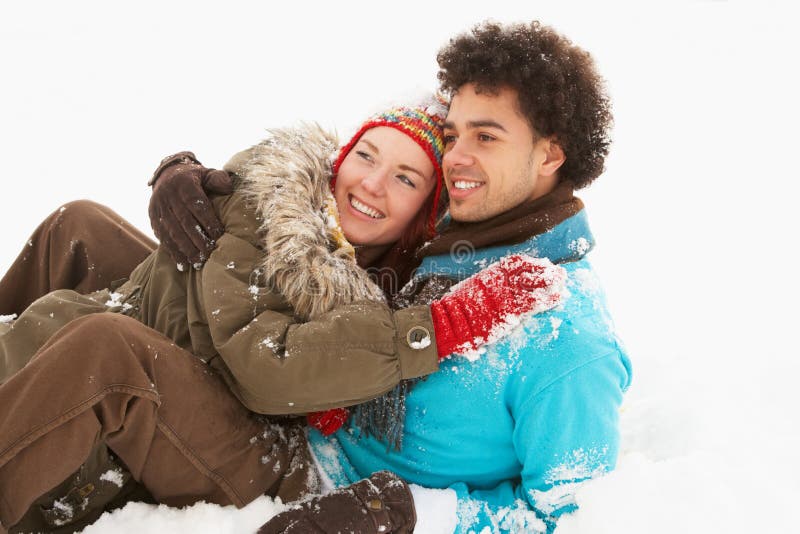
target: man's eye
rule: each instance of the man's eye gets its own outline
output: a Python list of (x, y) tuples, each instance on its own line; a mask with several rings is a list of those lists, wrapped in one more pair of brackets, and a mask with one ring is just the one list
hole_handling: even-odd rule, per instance
[(478, 134), (478, 139), (483, 142), (486, 142), (495, 140), (496, 139), (492, 136), (487, 134)]
[(456, 136), (452, 134), (448, 135), (447, 134), (443, 136), (444, 144), (447, 145), (455, 142), (457, 138)]

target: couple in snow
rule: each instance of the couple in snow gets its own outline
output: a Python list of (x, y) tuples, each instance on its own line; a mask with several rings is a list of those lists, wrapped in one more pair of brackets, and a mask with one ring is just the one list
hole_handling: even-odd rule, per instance
[(450, 100), (409, 103), (376, 114), (339, 150), (335, 138), (315, 126), (273, 131), (267, 140), (233, 157), (221, 172), (205, 168), (188, 152), (165, 159), (155, 173), (151, 218), (162, 244), (158, 247), (107, 209), (87, 202), (69, 204), (42, 224), (0, 285), (0, 366), (0, 531), (73, 531), (129, 500), (150, 500), (178, 506), (204, 501), (243, 506), (263, 494), (299, 503), (266, 522), (261, 532), (408, 532), (425, 530), (433, 517), (444, 531), (547, 532), (562, 513), (574, 509), (573, 492), (577, 483), (613, 468), (618, 450), (618, 409), (630, 379), (629, 362), (613, 331), (600, 288), (585, 257), (593, 245), (582, 202), (572, 193), (600, 175), (608, 148), (609, 102), (590, 56), (551, 29), (535, 23), (514, 25), (484, 24), (454, 39), (439, 52), (439, 80)]

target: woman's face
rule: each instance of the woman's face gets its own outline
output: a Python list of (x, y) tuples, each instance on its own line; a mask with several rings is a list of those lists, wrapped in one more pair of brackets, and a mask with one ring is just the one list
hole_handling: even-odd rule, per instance
[(339, 212), (341, 225), (345, 236), (353, 245), (373, 245), (393, 243), (398, 240), (430, 194), (435, 185), (434, 166), (422, 148), (408, 136), (393, 128), (381, 126), (367, 130), (361, 137), (341, 163), (335, 183), (334, 194)]

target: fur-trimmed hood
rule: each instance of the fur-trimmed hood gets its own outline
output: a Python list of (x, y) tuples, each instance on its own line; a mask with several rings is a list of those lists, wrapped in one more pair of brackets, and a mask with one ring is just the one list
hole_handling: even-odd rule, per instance
[(296, 128), (269, 130), (270, 136), (259, 144), (234, 156), (223, 168), (239, 177), (237, 188), (250, 198), (262, 220), (260, 230), (265, 252), (261, 266), (267, 283), (279, 291), (294, 309), (297, 316), (309, 319), (345, 304), (360, 300), (384, 300), (382, 291), (355, 262), (352, 246), (345, 240), (338, 223), (338, 213), (330, 190), (331, 162), (338, 148), (338, 138), (315, 124), (303, 124)]

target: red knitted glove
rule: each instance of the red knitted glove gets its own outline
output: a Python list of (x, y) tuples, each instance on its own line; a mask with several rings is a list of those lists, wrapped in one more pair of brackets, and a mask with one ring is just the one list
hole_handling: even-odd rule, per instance
[(329, 436), (335, 432), (345, 423), (349, 416), (349, 411), (344, 408), (335, 408), (327, 411), (309, 413), (307, 416), (307, 421), (309, 425), (318, 430), (325, 436)]
[(549, 260), (523, 255), (511, 255), (504, 258), (453, 287), (448, 294), (431, 304), (431, 308), (439, 359), (454, 353), (461, 353), (473, 351), (483, 344), (494, 341), (502, 336), (508, 326), (519, 322), (518, 316), (528, 313), (536, 313), (553, 308), (559, 303), (566, 279), (566, 271), (561, 267), (552, 264)]

